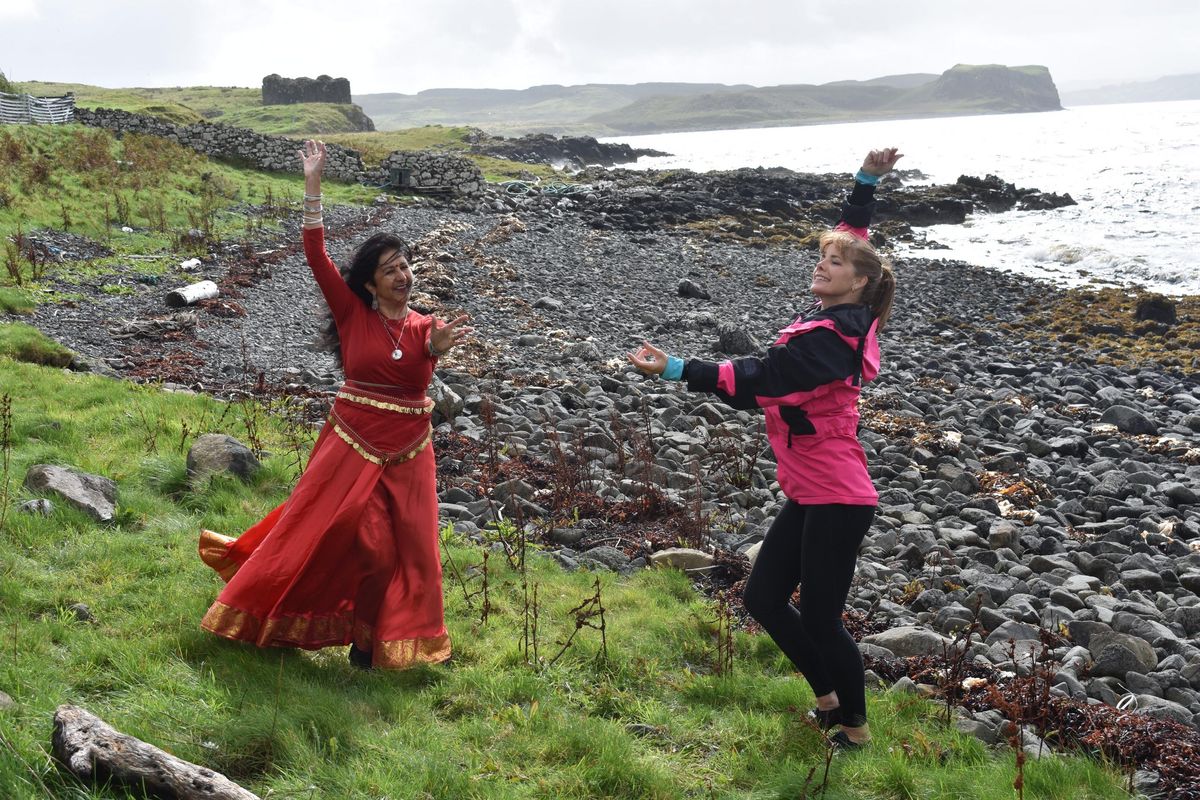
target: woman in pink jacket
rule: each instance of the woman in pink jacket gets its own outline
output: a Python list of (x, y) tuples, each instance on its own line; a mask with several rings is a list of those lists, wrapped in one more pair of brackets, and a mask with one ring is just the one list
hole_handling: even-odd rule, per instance
[[(902, 155), (895, 148), (873, 151), (864, 160), (838, 225), (820, 238), (821, 258), (814, 269), (811, 290), (819, 302), (785, 329), (764, 355), (716, 363), (672, 357), (647, 342), (628, 358), (641, 371), (687, 382), (688, 390), (714, 393), (734, 408), (764, 408), (768, 436), (778, 464), (778, 482), (788, 500), (765, 537), (744, 591), (744, 605), (810, 683), (818, 702), (810, 715), (824, 728), (840, 727), (831, 740), (841, 748), (856, 749), (869, 741), (862, 660), (857, 645), (840, 622), (860, 546), (874, 516), (878, 501), (857, 436), (857, 400), (863, 383), (877, 376), (880, 360), (877, 335), (890, 313), (896, 283), (890, 267), (866, 240), (875, 186)], [(789, 601), (798, 583), (802, 587), (798, 610)]]

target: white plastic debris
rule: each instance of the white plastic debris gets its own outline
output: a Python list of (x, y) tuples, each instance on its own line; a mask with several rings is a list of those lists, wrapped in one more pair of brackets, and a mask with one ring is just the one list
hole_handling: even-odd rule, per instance
[(169, 292), (166, 296), (166, 304), (171, 307), (181, 307), (193, 304), (197, 301), (216, 298), (219, 294), (219, 290), (216, 284), (208, 279)]
[(188, 270), (192, 270), (198, 268), (201, 264), (200, 258), (192, 258), (184, 261), (179, 265), (181, 269)]

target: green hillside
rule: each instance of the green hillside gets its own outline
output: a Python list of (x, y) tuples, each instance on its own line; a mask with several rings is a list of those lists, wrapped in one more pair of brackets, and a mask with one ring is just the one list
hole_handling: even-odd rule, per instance
[(225, 87), (128, 88), (112, 89), (81, 84), (30, 81), (16, 84), (20, 90), (34, 95), (53, 96), (74, 92), (78, 106), (86, 108), (112, 108), (158, 117), (179, 124), (187, 124), (204, 120), (248, 128), (265, 134), (297, 136), (338, 132), (356, 132), (362, 130), (362, 111), (351, 105), (316, 103), (264, 106), (261, 101), (261, 91), (255, 88)]

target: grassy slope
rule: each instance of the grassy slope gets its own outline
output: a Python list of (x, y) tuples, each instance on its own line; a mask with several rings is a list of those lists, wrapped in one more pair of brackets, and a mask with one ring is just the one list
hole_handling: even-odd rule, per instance
[(529, 164), (467, 153), (468, 144), (465, 139), (471, 128), (463, 126), (428, 125), (423, 127), (392, 131), (378, 131), (366, 133), (340, 133), (323, 136), (323, 140), (343, 145), (357, 150), (363, 155), (364, 163), (378, 163), (396, 150), (442, 150), (467, 157), (476, 163), (489, 181), (502, 181), (517, 177), (519, 173), (531, 173), (539, 177), (550, 179), (563, 177), (551, 167), (543, 164)]
[[(118, 257), (82, 264), (49, 265), (48, 269), (117, 269), (123, 254), (163, 253), (166, 262), (188, 250), (179, 244), (180, 235), (194, 228), (205, 230), (220, 238), (238, 238), (246, 234), (248, 226), (275, 223), (270, 217), (253, 221), (232, 209), (242, 203), (270, 204), (278, 214), (296, 213), (302, 188), (299, 176), (253, 171), (220, 163), (163, 139), (130, 135), (119, 140), (105, 130), (73, 126), (0, 126), (0, 239), (49, 227), (85, 236), (112, 247)], [(0, 245), (0, 309), (29, 300), (31, 295), (13, 296), (12, 247)], [(326, 203), (366, 203), (374, 197), (373, 189), (327, 181)], [(20, 262), (22, 281), (35, 284), (30, 263)], [(155, 271), (155, 263), (140, 260), (138, 269)], [(132, 233), (121, 232), (122, 225), (134, 228)]]
[[(17, 704), (0, 715), (0, 797), (126, 797), (121, 791), (82, 791), (48, 757), (51, 715), (59, 703), (81, 704), (120, 729), (232, 776), (263, 796), (429, 798), (803, 798), (810, 769), (819, 783), (825, 751), (817, 735), (797, 720), (813, 698), (767, 637), (737, 634), (733, 675), (714, 676), (713, 610), (678, 572), (643, 572), (629, 579), (600, 575), (607, 616), (608, 660), (599, 661), (597, 633), (586, 628), (557, 665), (532, 668), (519, 655), (523, 615), (519, 575), (492, 557), (490, 591), (494, 610), (485, 625), (448, 574), (446, 619), (457, 649), (452, 665), (369, 675), (352, 670), (340, 650), (312, 653), (258, 650), (203, 634), (196, 625), (220, 583), (195, 557), (196, 534), (201, 526), (236, 533), (282, 499), (295, 476), (286, 433), (249, 406), (226, 407), (209, 398), (175, 394), (0, 359), (0, 384), (12, 400), (13, 443), (0, 474), (0, 494), (11, 491), (9, 518), (0, 533), (0, 630), (4, 631), (0, 686)], [(991, 756), (977, 741), (942, 730), (930, 706), (910, 696), (880, 694), (868, 701), (878, 744), (865, 753), (834, 759), (826, 798), (1012, 798), (1012, 755)], [(10, 506), (31, 496), (18, 485), (33, 463), (61, 463), (109, 476), (121, 486), (117, 523), (104, 528), (62, 504), (49, 519), (15, 512)], [(277, 453), (249, 487), (223, 478), (188, 487), (183, 456), (190, 434), (219, 430), (246, 440), (246, 419), (257, 416), (265, 448)], [(595, 575), (562, 573), (549, 559), (532, 558), (529, 580), (539, 586), (541, 652), (545, 661), (572, 627), (567, 610), (591, 594)], [(1083, 759), (1052, 758), (1025, 768), (1025, 798), (1122, 798), (1118, 778)], [(481, 550), (446, 531), (445, 550), (461, 568), (481, 562)], [(79, 623), (69, 606), (86, 602), (96, 621)]]
[(265, 134), (280, 135), (299, 135), (354, 131), (355, 127), (345, 114), (346, 107), (337, 104), (311, 103), (277, 106), (264, 106), (261, 101), (261, 90), (251, 88), (229, 87), (122, 88), (114, 89), (78, 84), (35, 82), (17, 84), (26, 92), (37, 95), (60, 95), (73, 91), (79, 106), (87, 108), (111, 108), (160, 117), (179, 124), (187, 124), (204, 120), (248, 128)]

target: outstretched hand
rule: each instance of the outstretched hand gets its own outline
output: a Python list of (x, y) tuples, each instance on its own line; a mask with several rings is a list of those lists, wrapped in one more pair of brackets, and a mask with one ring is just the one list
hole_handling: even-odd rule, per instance
[(462, 327), (469, 319), (468, 315), (464, 314), (445, 324), (434, 317), (433, 326), (430, 335), (430, 341), (434, 350), (439, 354), (443, 354), (464, 341), (467, 335), (473, 332), (473, 328), (467, 327)]
[(879, 150), (872, 150), (865, 158), (861, 168), (863, 172), (876, 176), (882, 176), (893, 170), (897, 161), (904, 156), (898, 152), (898, 148), (893, 147)]
[(648, 374), (661, 375), (667, 367), (667, 358), (666, 353), (647, 342), (643, 342), (642, 346), (636, 351), (627, 354), (628, 360), (639, 370)]
[(296, 151), (302, 162), (304, 178), (308, 181), (315, 178), (319, 183), (326, 161), (326, 145), (320, 140), (305, 140), (304, 149)]

